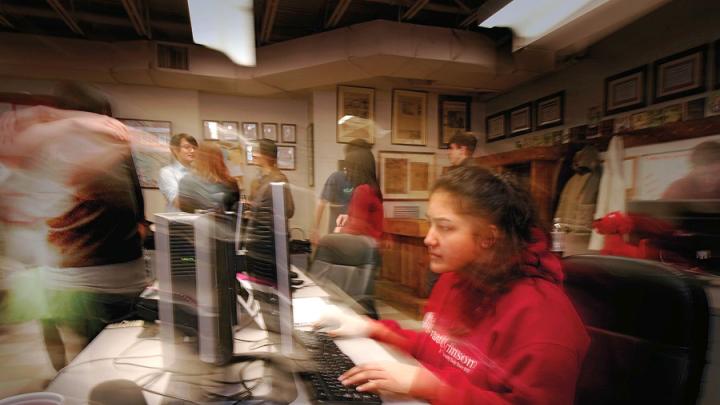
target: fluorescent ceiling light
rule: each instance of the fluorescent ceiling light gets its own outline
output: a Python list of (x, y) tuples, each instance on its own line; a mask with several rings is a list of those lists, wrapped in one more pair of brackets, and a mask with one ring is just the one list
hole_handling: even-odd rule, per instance
[(253, 0), (188, 0), (188, 5), (194, 42), (222, 52), (230, 58), (236, 64), (246, 66), (256, 66), (255, 48), (253, 6)]
[(545, 35), (590, 11), (609, 0), (514, 0), (478, 25), (486, 28), (499, 27), (510, 27), (522, 46), (526, 46)]

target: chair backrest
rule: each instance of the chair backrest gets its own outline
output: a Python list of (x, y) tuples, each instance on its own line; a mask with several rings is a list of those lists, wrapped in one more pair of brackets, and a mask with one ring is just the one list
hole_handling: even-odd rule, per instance
[[(374, 282), (379, 262), (379, 253), (376, 241), (372, 238), (367, 236), (335, 233), (326, 235), (319, 241), (309, 272), (317, 281), (329, 281), (362, 304), (362, 301), (371, 301), (374, 295)], [(374, 310), (374, 306), (370, 305), (367, 309)]]
[(612, 404), (617, 405), (642, 403), (661, 404), (695, 404), (699, 394), (703, 371), (706, 361), (708, 344), (709, 312), (707, 295), (700, 282), (672, 267), (656, 262), (620, 257), (593, 255), (580, 255), (563, 258), (563, 267), (566, 275), (565, 289), (585, 324), (591, 337), (591, 342), (577, 386), (576, 405)]

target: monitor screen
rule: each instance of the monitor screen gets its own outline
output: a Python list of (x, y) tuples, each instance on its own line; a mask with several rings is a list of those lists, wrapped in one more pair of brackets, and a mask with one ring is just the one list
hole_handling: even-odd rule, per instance
[(205, 363), (222, 364), (230, 360), (233, 349), (232, 326), (236, 323), (235, 288), (236, 256), (234, 240), (236, 218), (234, 214), (212, 212), (195, 214), (179, 213), (156, 214), (156, 263), (158, 279), (159, 299), (158, 307), (161, 324), (161, 337), (164, 343), (164, 353), (170, 362), (176, 361), (174, 344), (188, 336), (197, 337), (199, 359)]
[[(249, 212), (248, 226), (244, 234), (245, 244), (245, 273), (239, 275), (239, 288), (247, 290), (242, 293), (239, 299), (250, 316), (262, 318), (256, 322), (269, 331), (277, 333), (280, 340), (279, 345), (281, 352), (290, 353), (293, 349), (292, 340), (293, 322), (290, 283), (290, 271), (289, 238), (285, 200), (285, 194), (289, 193), (286, 183), (273, 182), (256, 197)], [(252, 294), (252, 301), (242, 297)]]

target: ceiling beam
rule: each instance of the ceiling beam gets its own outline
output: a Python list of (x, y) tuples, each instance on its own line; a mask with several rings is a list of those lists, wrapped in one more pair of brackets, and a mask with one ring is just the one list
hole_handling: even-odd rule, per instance
[[(78, 11), (74, 16), (80, 21), (85, 21), (99, 24), (124, 27), (129, 27), (131, 24), (128, 18)], [(12, 15), (26, 17), (55, 18), (56, 14), (50, 10), (39, 8), (6, 4), (2, 6), (3, 12), (7, 15)], [(171, 21), (153, 20), (151, 25), (160, 29), (173, 32), (189, 32), (190, 28), (187, 24)]]
[(350, 4), (351, 0), (340, 0), (334, 10), (330, 17), (327, 21), (325, 25), (325, 29), (329, 29), (335, 27), (339, 22)]
[(409, 20), (415, 17), (416, 14), (424, 7), (429, 3), (429, 0), (416, 0), (416, 2), (401, 16), (401, 20)]
[(279, 0), (266, 0), (264, 13), (262, 23), (260, 37), (260, 42), (265, 43), (269, 42), (271, 35), (278, 6)]
[[(449, 5), (429, 3), (424, 8), (425, 10), (443, 13), (467, 15), (471, 13), (471, 9), (466, 11), (459, 7)], [(395, 6), (399, 5), (405, 7), (409, 7), (414, 3), (410, 0), (363, 0), (367, 2), (380, 3)]]
[(459, 25), (460, 28), (466, 28), (472, 24), (478, 24), (488, 18), (507, 5), (512, 0), (486, 0), (482, 5), (478, 7), (475, 11), (462, 21)]
[(456, 5), (466, 13), (470, 14), (472, 11), (469, 7), (464, 4), (461, 0), (453, 0)]
[(143, 5), (139, 4), (142, 0), (122, 0), (122, 3), (137, 34), (147, 38), (151, 38), (151, 33), (149, 27), (145, 22), (141, 9), (144, 9)]
[(0, 14), (0, 25), (5, 27), (13, 29), (15, 28), (14, 26), (7, 18)]
[(77, 34), (83, 36), (85, 35), (83, 31), (79, 26), (73, 17), (59, 0), (47, 0), (47, 2), (55, 11), (72, 31)]

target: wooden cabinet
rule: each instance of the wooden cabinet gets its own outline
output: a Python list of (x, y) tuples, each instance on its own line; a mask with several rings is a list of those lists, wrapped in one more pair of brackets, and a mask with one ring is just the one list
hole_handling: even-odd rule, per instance
[(427, 249), (424, 244), (424, 238), (429, 228), (429, 221), (417, 219), (398, 219), (386, 218), (384, 222), (384, 235), (381, 248), (382, 264), (376, 290), (378, 296), (382, 299), (388, 300), (400, 305), (419, 315), (429, 293), (430, 281), (429, 259)]
[(553, 201), (557, 193), (555, 181), (567, 149), (565, 145), (546, 147), (535, 147), (474, 158), (478, 164), (492, 167), (500, 172), (509, 171), (515, 174), (521, 182), (525, 182), (529, 189), (531, 194), (537, 205), (540, 219), (549, 224), (553, 214)]

